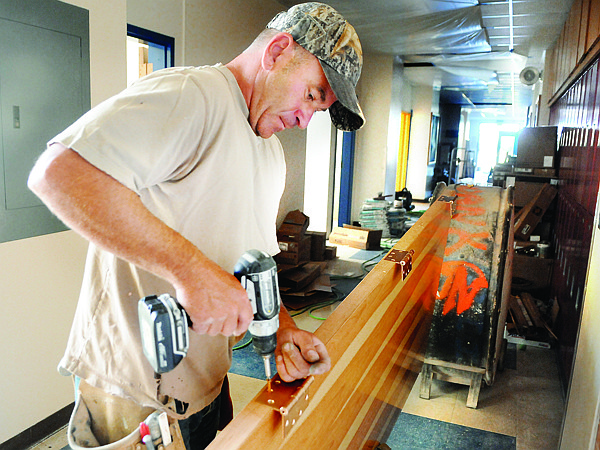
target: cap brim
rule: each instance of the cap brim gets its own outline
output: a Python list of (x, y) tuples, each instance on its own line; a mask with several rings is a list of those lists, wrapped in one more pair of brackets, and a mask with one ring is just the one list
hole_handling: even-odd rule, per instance
[(326, 63), (319, 59), (321, 66), (332, 89), (338, 100), (329, 109), (331, 119), (336, 128), (345, 131), (355, 131), (362, 127), (365, 123), (365, 119), (358, 101), (353, 84)]

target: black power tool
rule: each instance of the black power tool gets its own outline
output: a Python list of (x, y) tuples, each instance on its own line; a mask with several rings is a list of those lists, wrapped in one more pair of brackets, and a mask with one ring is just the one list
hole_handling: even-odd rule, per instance
[(266, 378), (271, 379), (271, 371), (270, 360), (277, 346), (276, 335), (279, 325), (280, 297), (278, 284), (276, 263), (270, 255), (262, 251), (250, 250), (239, 259), (234, 269), (234, 275), (238, 278), (245, 289), (252, 304), (254, 318), (249, 327), (248, 332), (252, 335), (253, 345), (256, 352), (262, 356), (264, 363)]
[[(270, 361), (276, 347), (276, 335), (279, 325), (280, 298), (278, 285), (276, 264), (271, 256), (260, 250), (249, 250), (239, 260), (234, 269), (234, 273), (246, 291), (252, 305), (254, 316), (248, 330), (252, 337), (255, 351), (263, 357), (267, 379), (271, 378)], [(190, 320), (182, 306), (168, 294), (153, 295), (142, 298), (138, 303), (138, 311), (143, 351), (156, 373), (165, 373), (173, 370), (186, 355), (189, 344), (189, 332)]]

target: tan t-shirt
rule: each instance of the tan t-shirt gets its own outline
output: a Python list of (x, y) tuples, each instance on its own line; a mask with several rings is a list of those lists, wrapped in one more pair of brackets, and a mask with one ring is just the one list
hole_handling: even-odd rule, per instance
[[(275, 255), (279, 251), (276, 236), (276, 222), (278, 206), (285, 184), (285, 162), (281, 146), (276, 136), (265, 140), (256, 136), (248, 124), (248, 111), (245, 101), (232, 73), (223, 65), (213, 67), (164, 69), (140, 80), (121, 93), (94, 108), (53, 140), (73, 149), (88, 161), (137, 193), (150, 211), (193, 243), (207, 256), (231, 273), (236, 262), (245, 251), (254, 247)], [(81, 293), (66, 352), (59, 365), (60, 372), (76, 374), (92, 385), (147, 406), (161, 408), (159, 397), (166, 395), (190, 405), (184, 415), (170, 414), (181, 419), (202, 409), (218, 396), (223, 378), (230, 366), (232, 340), (222, 336), (212, 337), (192, 332), (188, 355), (172, 372), (165, 374), (157, 383), (152, 369), (142, 353), (136, 303), (143, 296), (175, 291), (167, 282), (90, 244)]]

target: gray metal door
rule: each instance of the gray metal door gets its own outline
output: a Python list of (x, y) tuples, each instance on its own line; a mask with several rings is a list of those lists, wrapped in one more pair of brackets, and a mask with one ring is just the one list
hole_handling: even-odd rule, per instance
[[(64, 230), (65, 226), (49, 212), (27, 187), (27, 177), (35, 161), (45, 148), (47, 141), (72, 123), (89, 108), (89, 61), (86, 37), (68, 33), (68, 26), (61, 30), (57, 30), (56, 22), (61, 20), (59, 11), (55, 11), (47, 26), (43, 25), (44, 18), (38, 18), (28, 23), (22, 23), (23, 18), (9, 14), (4, 18), (0, 12), (0, 242), (7, 241)], [(43, 0), (35, 3), (55, 4), (60, 2)], [(25, 8), (30, 1), (15, 3)], [(73, 18), (65, 16), (65, 22)], [(43, 14), (44, 7), (37, 11)], [(29, 14), (35, 15), (34, 8)]]

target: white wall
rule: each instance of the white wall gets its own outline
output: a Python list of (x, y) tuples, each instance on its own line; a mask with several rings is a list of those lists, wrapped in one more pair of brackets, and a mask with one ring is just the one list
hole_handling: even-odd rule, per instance
[(291, 129), (277, 134), (284, 148), (287, 171), (286, 180), (286, 186), (280, 204), (277, 222), (279, 227), (283, 221), (287, 213), (297, 209), (303, 211), (304, 207), (304, 200), (303, 200), (305, 184), (306, 150), (306, 131), (297, 129)]
[(220, 62), (225, 63), (232, 59), (245, 49), (275, 14), (285, 8), (274, 0), (185, 0), (185, 61), (186, 65), (214, 64)]
[(434, 92), (433, 87), (427, 86), (415, 86), (413, 89), (413, 112), (411, 124), (408, 161), (407, 174), (407, 188), (415, 199), (426, 199), (427, 172), (431, 116), (433, 104)]
[(0, 357), (2, 364), (0, 383), (2, 394), (0, 398), (0, 443), (8, 439), (74, 401), (71, 380), (58, 374), (56, 367), (64, 349), (78, 296), (87, 246), (84, 241), (72, 232), (63, 232), (50, 235), (10, 242), (0, 245), (0, 274), (2, 289), (2, 305), (9, 313), (2, 314), (0, 321)]
[(410, 96), (412, 92), (412, 88), (405, 78), (403, 64), (399, 58), (394, 58), (393, 65), (391, 96), (388, 129), (387, 144), (385, 186), (384, 194), (394, 194), (396, 190), (396, 182), (398, 158), (400, 144), (401, 112), (410, 112), (412, 106), (412, 102)]
[(388, 129), (392, 90), (393, 62), (393, 56), (365, 55), (362, 73), (359, 85), (359, 101), (366, 118), (366, 124), (357, 133), (354, 167), (354, 178), (351, 215), (352, 221), (358, 221), (361, 207), (365, 199), (371, 198), (384, 191), (385, 187)]
[(304, 198), (304, 213), (310, 217), (309, 231), (331, 232), (333, 194), (333, 180), (335, 157), (335, 142), (332, 138), (332, 123), (328, 112), (316, 112), (313, 117), (307, 129)]
[[(73, 232), (69, 231), (0, 244), (0, 280), (2, 303), (11, 313), (2, 315), (0, 330), (0, 358), (2, 365), (0, 376), (0, 442), (5, 441), (74, 401), (71, 380), (57, 375), (56, 366), (63, 352), (78, 296), (87, 244)], [(125, 84), (125, 0), (107, 0), (100, 2), (89, 0), (74, 0), (66, 2), (88, 9), (90, 13), (90, 51), (91, 99), (93, 105), (122, 89)]]
[(184, 0), (126, 0), (127, 10), (127, 23), (133, 25), (158, 33), (169, 36), (175, 39), (175, 66), (186, 65), (184, 50), (185, 46), (184, 35)]

